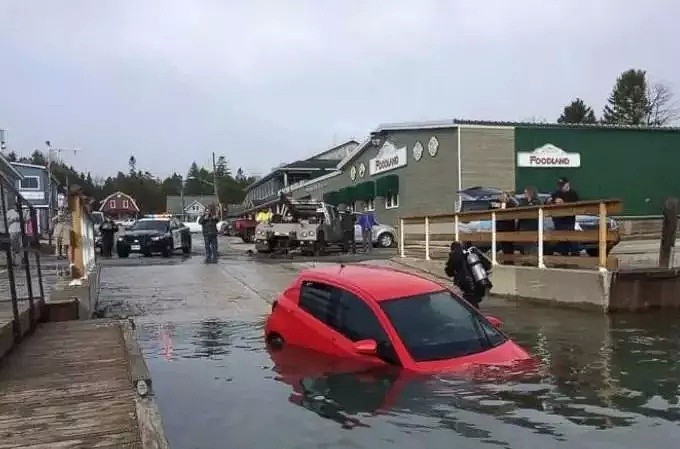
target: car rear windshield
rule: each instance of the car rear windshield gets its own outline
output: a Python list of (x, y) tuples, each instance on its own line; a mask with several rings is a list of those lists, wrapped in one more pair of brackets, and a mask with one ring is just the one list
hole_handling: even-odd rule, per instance
[(169, 222), (164, 220), (141, 220), (134, 223), (129, 229), (133, 231), (154, 231), (165, 232), (167, 231)]
[(418, 362), (441, 360), (478, 353), (499, 345), (506, 341), (506, 337), (489, 323), (480, 313), (447, 290), (432, 293), (384, 301), (379, 304), (388, 317), (413, 359)]

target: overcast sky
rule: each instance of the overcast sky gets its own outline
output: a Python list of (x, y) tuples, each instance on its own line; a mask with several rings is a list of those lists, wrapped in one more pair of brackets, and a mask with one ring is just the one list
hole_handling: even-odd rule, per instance
[(653, 79), (670, 83), (680, 95), (680, 2), (669, 0), (487, 0), (306, 0), (241, 0), (0, 0), (0, 127), (8, 130), (9, 147), (23, 154), (44, 146), (45, 139), (62, 148), (80, 147), (80, 153), (63, 156), (80, 169), (104, 176), (127, 168), (127, 159), (134, 153), (140, 167), (162, 176), (175, 171), (185, 172), (192, 160), (208, 165), (211, 151), (225, 155), (233, 169), (239, 167), (262, 174), (279, 163), (305, 157), (352, 136), (360, 140), (381, 122), (458, 118), (501, 120), (521, 120), (533, 117), (554, 121), (565, 104), (578, 95), (594, 107), (598, 116), (617, 75), (630, 67), (645, 68)]

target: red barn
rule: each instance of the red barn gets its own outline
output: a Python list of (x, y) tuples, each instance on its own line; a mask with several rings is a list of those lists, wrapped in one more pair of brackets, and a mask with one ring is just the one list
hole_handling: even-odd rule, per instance
[(101, 212), (106, 216), (116, 219), (121, 219), (134, 217), (141, 212), (135, 201), (131, 196), (120, 191), (118, 191), (106, 197), (101, 203), (99, 210)]

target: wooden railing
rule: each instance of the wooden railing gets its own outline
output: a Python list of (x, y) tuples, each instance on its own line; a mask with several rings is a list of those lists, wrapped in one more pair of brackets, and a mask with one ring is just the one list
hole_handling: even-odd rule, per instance
[[(421, 257), (427, 260), (447, 257), (451, 241), (469, 242), (482, 247), (489, 243), (492, 261), (495, 265), (500, 262), (513, 263), (530, 263), (544, 269), (548, 265), (588, 267), (604, 269), (616, 262), (608, 258), (608, 250), (621, 240), (617, 229), (609, 229), (607, 216), (619, 214), (622, 209), (622, 202), (617, 199), (604, 199), (596, 201), (586, 201), (563, 204), (519, 207), (452, 214), (400, 217), (399, 248), (401, 257)], [(598, 217), (598, 227), (593, 230), (546, 230), (543, 225), (546, 217), (563, 217), (576, 215), (589, 215)], [(556, 256), (546, 255), (545, 246), (549, 243), (566, 242), (585, 244), (589, 243), (597, 249), (597, 257)], [(496, 231), (498, 221), (513, 221), (523, 219), (537, 219), (538, 230), (530, 230)], [(508, 242), (516, 245), (536, 245), (535, 255), (504, 254), (500, 258), (498, 244)], [(488, 221), (490, 230), (468, 232), (464, 223)]]

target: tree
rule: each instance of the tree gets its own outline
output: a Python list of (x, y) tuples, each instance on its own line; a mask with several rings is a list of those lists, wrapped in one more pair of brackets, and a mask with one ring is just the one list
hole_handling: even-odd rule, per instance
[(224, 156), (220, 156), (217, 158), (216, 165), (216, 173), (217, 177), (223, 177), (229, 175), (230, 175), (226, 158)]
[(649, 113), (649, 103), (647, 83), (645, 70), (629, 69), (621, 74), (617, 79), (614, 87), (609, 97), (608, 102), (604, 109), (602, 121), (608, 124), (631, 125), (638, 125), (645, 124)]
[(565, 106), (562, 115), (557, 120), (558, 123), (582, 123), (591, 124), (596, 123), (596, 118), (593, 109), (589, 106), (587, 106), (583, 100), (579, 98), (577, 98), (568, 105)]
[(239, 167), (236, 173), (235, 180), (240, 183), (246, 178), (243, 169)]
[(19, 158), (18, 157), (17, 153), (15, 151), (11, 151), (6, 155), (6, 159), (10, 162), (17, 162)]
[(648, 107), (646, 120), (646, 124), (650, 126), (663, 126), (671, 123), (680, 117), (680, 108), (678, 104), (674, 99), (673, 93), (668, 85), (661, 83), (655, 83), (649, 89), (647, 93), (648, 103)]

